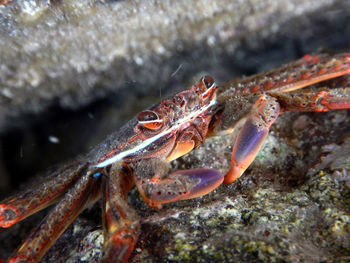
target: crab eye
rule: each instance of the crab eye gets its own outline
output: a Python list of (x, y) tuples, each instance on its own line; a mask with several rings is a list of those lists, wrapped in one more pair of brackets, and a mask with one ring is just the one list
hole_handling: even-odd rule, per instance
[(214, 80), (211, 76), (207, 75), (203, 77), (202, 80), (206, 88), (209, 89), (214, 85)]
[(214, 79), (211, 76), (207, 75), (202, 78), (202, 81), (206, 89), (206, 91), (202, 93), (202, 97), (205, 98), (207, 98), (211, 93), (212, 95), (213, 89), (213, 88), (215, 85)]
[(152, 130), (156, 130), (163, 126), (163, 120), (161, 120), (156, 112), (150, 110), (146, 110), (141, 112), (140, 112), (137, 117), (139, 123), (145, 127)]

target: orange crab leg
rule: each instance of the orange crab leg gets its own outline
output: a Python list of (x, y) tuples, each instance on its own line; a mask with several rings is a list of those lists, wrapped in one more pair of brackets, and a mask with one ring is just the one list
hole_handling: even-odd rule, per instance
[[(0, 227), (7, 228), (29, 216), (45, 208), (60, 199), (65, 192), (77, 179), (83, 171), (88, 167), (85, 163), (80, 165), (75, 163), (65, 167), (51, 176), (51, 177), (41, 184), (39, 188), (34, 190), (30, 188), (23, 192), (13, 197), (7, 199), (0, 203)], [(55, 180), (51, 179), (55, 176)]]
[(319, 112), (324, 112), (329, 110), (342, 109), (350, 109), (350, 88), (347, 89), (348, 96), (346, 97), (342, 95), (333, 95), (326, 91), (321, 91), (316, 94), (303, 94), (300, 96), (304, 99), (310, 99), (304, 103), (300, 101), (300, 97), (298, 98), (294, 98), (293, 94), (284, 94), (278, 98), (283, 106), (283, 111), (297, 111), (312, 112), (310, 111)]
[(99, 195), (99, 190), (95, 187), (97, 178), (93, 174), (89, 173), (79, 179), (74, 186), (74, 187), (69, 190), (65, 196), (55, 207), (47, 217), (45, 217), (38, 227), (34, 230), (14, 254), (8, 260), (9, 263), (22, 262), (39, 262), (47, 251), (84, 208), (89, 201), (95, 201)]
[(323, 81), (345, 75), (350, 73), (350, 53), (341, 53), (343, 54), (331, 55), (326, 54), (316, 55), (306, 55), (302, 58), (273, 70), (246, 78), (238, 81), (236, 80), (227, 82), (222, 86), (226, 89), (231, 89), (235, 95), (259, 92), (288, 92), (303, 88)]
[(140, 225), (138, 216), (134, 209), (127, 203), (127, 193), (134, 184), (132, 180), (131, 171), (121, 165), (115, 164), (108, 176), (103, 176), (103, 191), (103, 221), (105, 241), (104, 244), (104, 253), (102, 262), (107, 263), (123, 263), (127, 262), (133, 250), (138, 238), (140, 231)]
[[(335, 78), (350, 73), (350, 52), (345, 54), (339, 54), (335, 56), (319, 55), (305, 55), (300, 61), (304, 62), (306, 66), (295, 72), (296, 76), (294, 80), (287, 84), (277, 88), (271, 89), (271, 91), (278, 91), (287, 92), (292, 91), (303, 88), (310, 85), (321, 82), (326, 80)], [(294, 72), (288, 72), (290, 74)]]
[(350, 75), (346, 75), (328, 83), (321, 83), (317, 85), (313, 88), (306, 89), (306, 90), (297, 94), (293, 92), (289, 93), (271, 93), (271, 95), (277, 98), (281, 105), (283, 111), (300, 111), (311, 112), (309, 111), (322, 112), (337, 109), (350, 109)]
[(229, 172), (225, 175), (224, 183), (231, 183), (241, 176), (248, 166), (252, 163), (263, 144), (268, 134), (270, 126), (271, 126), (278, 116), (279, 112), (279, 104), (274, 98), (266, 95), (262, 95), (252, 108), (251, 113), (247, 116), (244, 124), (238, 134), (234, 144), (231, 159), (231, 166)]

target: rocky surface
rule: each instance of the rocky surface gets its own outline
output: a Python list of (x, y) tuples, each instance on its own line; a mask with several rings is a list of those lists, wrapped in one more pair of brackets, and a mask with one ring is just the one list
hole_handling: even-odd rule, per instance
[[(253, 1), (204, 1), (57, 1), (53, 3), (32, 1), (14, 1), (10, 6), (0, 7), (0, 40), (2, 48), (0, 52), (0, 128), (2, 132), (0, 173), (7, 181), (1, 180), (2, 196), (8, 196), (11, 187), (18, 187), (26, 177), (59, 161), (86, 151), (137, 111), (159, 100), (159, 88), (169, 89), (193, 83), (203, 71), (210, 72), (219, 82), (238, 76), (262, 71), (320, 48), (347, 49), (350, 37), (349, 1)], [(349, 161), (349, 114), (346, 110), (328, 113), (312, 114), (289, 113), (281, 116), (272, 129), (264, 148), (246, 174), (232, 185), (223, 185), (207, 196), (165, 206), (162, 211), (153, 211), (144, 204), (135, 190), (130, 193), (130, 200), (142, 218), (142, 234), (130, 262), (346, 262), (350, 260)], [(81, 215), (48, 253), (43, 262), (98, 262), (101, 250), (100, 208), (98, 203)], [(201, 148), (172, 164), (174, 170), (195, 167), (211, 167), (226, 171), (230, 157), (229, 138), (212, 138)], [(0, 230), (0, 257), (6, 258), (48, 211), (44, 211), (9, 229)], [(97, 100), (91, 107), (84, 106)], [(68, 110), (79, 108), (79, 113)]]
[[(267, 0), (231, 1), (227, 0), (215, 1), (202, 0), (198, 1), (158, 1), (99, 1), (95, 0), (57, 1), (10, 1), (9, 5), (0, 7), (0, 61), (0, 131), (17, 124), (14, 119), (21, 123), (22, 114), (42, 112), (54, 104), (64, 108), (76, 109), (114, 92), (124, 88), (145, 94), (152, 91), (157, 93), (159, 88), (177, 85), (200, 71), (211, 69), (223, 64), (232, 62), (239, 47), (259, 49), (266, 43), (278, 35), (299, 41), (309, 41), (310, 37), (323, 32), (335, 43), (343, 32), (339, 32), (336, 24), (344, 25), (341, 30), (347, 30), (346, 21), (349, 17), (349, 2), (339, 0)], [(307, 44), (308, 48), (322, 39)], [(285, 54), (286, 58), (293, 57), (293, 54)]]
[[(134, 189), (128, 197), (142, 218), (142, 233), (130, 262), (295, 262), (348, 262), (350, 257), (350, 171), (347, 160), (350, 153), (350, 136), (349, 114), (346, 110), (337, 112), (304, 114), (290, 113), (283, 115), (274, 125), (265, 145), (255, 161), (240, 179), (230, 185), (223, 185), (208, 196), (167, 205), (160, 211), (154, 211), (148, 208)], [(42, 262), (98, 262), (101, 253), (102, 235), (101, 227), (97, 219), (100, 215), (98, 205), (83, 213), (49, 252)], [(173, 163), (173, 170), (186, 168), (207, 167), (215, 168), (225, 172), (228, 168), (231, 147), (229, 137), (209, 139), (202, 147)], [(23, 233), (16, 226), (15, 231)], [(346, 162), (345, 166), (337, 164)]]

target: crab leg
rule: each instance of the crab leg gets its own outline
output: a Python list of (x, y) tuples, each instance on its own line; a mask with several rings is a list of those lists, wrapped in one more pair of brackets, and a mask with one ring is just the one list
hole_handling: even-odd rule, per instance
[(240, 80), (229, 81), (223, 85), (224, 89), (231, 91), (233, 95), (270, 91), (271, 92), (288, 92), (303, 88), (304, 87), (330, 79), (345, 75), (350, 73), (350, 53), (341, 53), (343, 54), (331, 55), (326, 54), (316, 55), (306, 55), (302, 58), (291, 63), (282, 66), (276, 69)]
[(8, 261), (9, 263), (20, 262), (39, 262), (46, 252), (72, 222), (81, 211), (85, 208), (88, 201), (95, 201), (99, 195), (99, 190), (95, 186), (98, 179), (94, 174), (88, 173), (81, 177), (67, 193), (64, 197), (55, 207), (47, 217), (45, 217), (38, 227), (34, 229), (27, 239), (11, 257)]
[(180, 200), (190, 199), (204, 195), (212, 191), (220, 185), (223, 181), (223, 175), (218, 171), (214, 169), (202, 169), (182, 170), (169, 174), (168, 173), (168, 164), (164, 161), (157, 159), (151, 160), (141, 161), (136, 169), (136, 175), (141, 174), (144, 176), (140, 177), (136, 177), (136, 185), (142, 197), (149, 206), (156, 209), (160, 209), (164, 203), (168, 203)]
[[(41, 184), (39, 188), (34, 190), (30, 188), (23, 192), (15, 196), (9, 198), (0, 203), (0, 227), (7, 228), (29, 216), (45, 208), (60, 199), (65, 192), (87, 168), (87, 164), (78, 164), (74, 163), (65, 167), (51, 176), (51, 177)], [(55, 180), (51, 179), (55, 176)]]
[(247, 167), (252, 163), (263, 144), (268, 134), (270, 126), (271, 126), (278, 116), (280, 107), (277, 101), (273, 97), (266, 95), (262, 95), (254, 105), (250, 113), (246, 118), (244, 123), (238, 134), (233, 147), (231, 159), (231, 166), (229, 172), (225, 175), (224, 183), (231, 183), (243, 174)]
[(104, 253), (102, 261), (106, 263), (112, 263), (127, 262), (133, 250), (138, 238), (140, 231), (140, 225), (138, 216), (134, 209), (127, 203), (127, 195), (130, 189), (134, 184), (132, 176), (130, 175), (131, 171), (117, 163), (112, 168), (108, 176), (103, 176), (102, 187), (103, 197), (103, 221), (105, 241), (104, 244)]
[(328, 83), (321, 83), (317, 85), (313, 88), (310, 88), (296, 94), (295, 92), (287, 93), (283, 93), (277, 92), (270, 95), (276, 97), (281, 105), (282, 111), (300, 111), (311, 112), (309, 111), (322, 112), (337, 109), (350, 109), (350, 74), (337, 79), (333, 80)]
[(231, 167), (225, 178), (224, 183), (231, 183), (239, 177), (253, 161), (262, 146), (271, 125), (276, 119), (279, 113), (287, 111), (326, 111), (336, 109), (346, 109), (350, 108), (350, 76), (346, 75), (329, 81), (324, 83), (318, 83), (313, 88), (309, 88), (302, 91), (285, 92), (285, 89), (281, 92), (270, 92), (266, 95), (262, 95), (252, 108), (251, 112), (245, 119), (244, 123), (237, 136), (233, 148), (231, 162)]

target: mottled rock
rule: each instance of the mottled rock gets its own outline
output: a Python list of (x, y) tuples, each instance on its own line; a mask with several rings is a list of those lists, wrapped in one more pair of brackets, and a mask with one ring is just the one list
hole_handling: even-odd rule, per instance
[[(145, 94), (149, 92), (157, 93), (159, 87), (173, 87), (199, 71), (210, 70), (221, 64), (233, 63), (238, 47), (248, 47), (254, 50), (260, 49), (266, 43), (279, 34), (302, 41), (309, 41), (310, 35), (325, 31), (329, 37), (339, 42), (338, 28), (326, 27), (335, 24), (345, 25), (350, 14), (345, 10), (350, 8), (348, 1), (334, 0), (271, 0), (262, 2), (258, 0), (242, 1), (219, 0), (182, 1), (99, 1), (95, 0), (83, 1), (31, 1), (10, 1), (9, 5), (0, 7), (0, 61), (0, 131), (16, 124), (13, 118), (21, 118), (25, 114), (42, 112), (52, 105), (59, 105), (64, 108), (76, 109), (106, 95), (124, 88)], [(285, 54), (286, 58), (294, 54)]]

